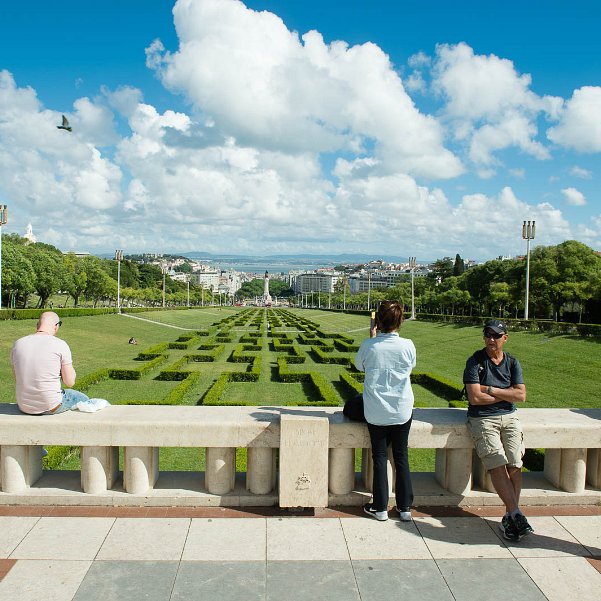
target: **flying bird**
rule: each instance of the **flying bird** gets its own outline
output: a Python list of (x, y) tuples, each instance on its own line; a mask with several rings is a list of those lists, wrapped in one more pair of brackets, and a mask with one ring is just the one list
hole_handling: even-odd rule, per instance
[(72, 128), (69, 124), (69, 122), (66, 117), (62, 114), (62, 125), (57, 126), (58, 129), (63, 129), (67, 131), (72, 132)]

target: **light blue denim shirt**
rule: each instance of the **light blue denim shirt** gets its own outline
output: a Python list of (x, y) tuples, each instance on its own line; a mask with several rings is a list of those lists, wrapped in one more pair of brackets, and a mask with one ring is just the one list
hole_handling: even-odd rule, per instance
[(395, 333), (378, 333), (375, 338), (369, 338), (362, 342), (354, 362), (357, 369), (365, 372), (364, 390), (363, 395), (365, 417), (368, 423), (375, 425), (392, 425), (405, 423), (411, 418), (413, 407), (414, 397), (410, 381), (410, 374), (416, 362), (416, 350), (412, 341), (401, 337)]

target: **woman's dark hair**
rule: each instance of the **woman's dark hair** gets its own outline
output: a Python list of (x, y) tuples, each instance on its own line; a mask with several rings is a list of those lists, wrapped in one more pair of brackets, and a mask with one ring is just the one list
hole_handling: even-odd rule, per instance
[(388, 333), (397, 330), (401, 325), (403, 318), (403, 309), (401, 304), (397, 301), (386, 300), (381, 302), (376, 313), (376, 323), (378, 330), (384, 333)]

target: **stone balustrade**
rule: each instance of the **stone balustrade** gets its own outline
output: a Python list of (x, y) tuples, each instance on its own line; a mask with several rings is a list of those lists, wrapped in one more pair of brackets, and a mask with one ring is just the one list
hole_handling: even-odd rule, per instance
[[(339, 408), (299, 407), (265, 407), (113, 406), (92, 415), (75, 411), (53, 416), (27, 416), (19, 413), (15, 405), (0, 405), (0, 504), (57, 505), (189, 505), (312, 507), (361, 504), (369, 498), (372, 469), (367, 426), (346, 420)], [(601, 409), (519, 409), (526, 447), (545, 449), (544, 472), (525, 473), (522, 504), (599, 504), (601, 500)], [(409, 441), (410, 448), (436, 449), (435, 472), (412, 474), (418, 505), (500, 505), (488, 476), (475, 454), (465, 423), (465, 409), (416, 409)], [(159, 467), (159, 447), (205, 448), (205, 472), (164, 472)], [(80, 446), (80, 471), (42, 470), (42, 447), (54, 445)], [(236, 473), (236, 449), (247, 449), (246, 473)]]

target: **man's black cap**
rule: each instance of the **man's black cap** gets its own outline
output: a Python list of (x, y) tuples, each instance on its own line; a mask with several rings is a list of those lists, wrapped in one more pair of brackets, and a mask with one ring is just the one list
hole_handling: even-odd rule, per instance
[(507, 325), (504, 321), (496, 319), (492, 319), (487, 321), (484, 325), (484, 330), (491, 330), (498, 334), (507, 334)]

